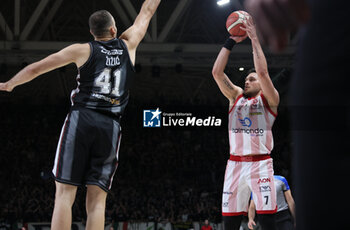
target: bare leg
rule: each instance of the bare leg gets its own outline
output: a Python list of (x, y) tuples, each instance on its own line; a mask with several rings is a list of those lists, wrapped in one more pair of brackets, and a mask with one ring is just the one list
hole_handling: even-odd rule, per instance
[(55, 203), (53, 215), (51, 225), (51, 230), (69, 230), (71, 229), (72, 219), (72, 206), (74, 202), (76, 194), (77, 188), (77, 186), (76, 186), (60, 183), (56, 181), (55, 183), (56, 185)]
[(105, 219), (105, 208), (107, 193), (99, 187), (94, 185), (88, 185), (87, 188), (86, 206), (87, 216), (86, 230), (102, 230), (104, 229)]

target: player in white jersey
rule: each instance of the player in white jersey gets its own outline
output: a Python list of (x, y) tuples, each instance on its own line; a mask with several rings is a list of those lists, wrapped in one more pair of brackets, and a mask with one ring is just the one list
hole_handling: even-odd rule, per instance
[[(245, 37), (237, 37), (233, 36), (228, 39), (221, 50), (217, 58), (212, 71), (213, 76), (221, 91), (229, 101), (229, 127), (230, 158), (227, 163), (222, 200), (222, 212), (225, 228), (225, 230), (238, 229), (242, 220), (242, 216), (247, 214), (250, 197), (252, 191), (260, 224), (264, 230), (272, 230), (276, 229), (275, 222), (275, 213), (277, 209), (276, 202), (276, 194), (273, 175), (273, 164), (269, 154), (273, 148), (273, 139), (271, 129), (277, 114), (277, 107), (279, 103), (279, 95), (272, 82), (269, 76), (266, 59), (257, 36), (255, 26), (250, 16), (244, 23), (247, 34)], [(244, 40), (247, 36), (251, 39), (255, 71), (248, 74), (245, 80), (245, 85), (244, 90), (233, 84), (224, 72), (231, 50), (235, 44)], [(264, 189), (268, 187), (272, 189)]]

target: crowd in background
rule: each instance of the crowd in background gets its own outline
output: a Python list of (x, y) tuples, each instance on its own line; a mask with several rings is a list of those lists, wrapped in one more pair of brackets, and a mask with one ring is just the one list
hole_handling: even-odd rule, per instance
[[(221, 222), (221, 196), (225, 167), (228, 156), (228, 143), (226, 122), (219, 129), (211, 127), (174, 129), (168, 128), (142, 128), (142, 121), (136, 122), (139, 116), (132, 115), (136, 110), (131, 105), (122, 121), (122, 136), (117, 173), (114, 179), (112, 189), (107, 199), (106, 218), (107, 222), (118, 221), (164, 221), (174, 223), (181, 223), (208, 219), (212, 222)], [(0, 113), (0, 169), (0, 223), (31, 222), (50, 222), (54, 203), (55, 184), (51, 176), (51, 170), (61, 128), (68, 108), (56, 107), (20, 107), (11, 106)], [(275, 171), (289, 177), (290, 150), (288, 146), (290, 141), (286, 133), (277, 129), (275, 133), (275, 149), (272, 155), (274, 157)], [(85, 190), (80, 187), (73, 209), (73, 221), (85, 221)]]

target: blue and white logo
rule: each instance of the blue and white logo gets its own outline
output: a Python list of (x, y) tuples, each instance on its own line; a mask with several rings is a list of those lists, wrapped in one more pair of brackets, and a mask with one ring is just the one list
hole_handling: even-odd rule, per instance
[(160, 112), (158, 107), (156, 110), (143, 110), (143, 127), (161, 127), (161, 110)]
[(252, 121), (247, 117), (243, 118), (245, 119), (238, 119), (239, 121), (242, 125), (242, 126), (249, 127), (252, 125)]

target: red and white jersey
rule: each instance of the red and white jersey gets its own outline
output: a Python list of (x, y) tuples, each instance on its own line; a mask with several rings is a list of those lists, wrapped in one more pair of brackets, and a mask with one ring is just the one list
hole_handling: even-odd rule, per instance
[(273, 148), (272, 126), (277, 115), (270, 108), (265, 97), (261, 94), (252, 98), (246, 98), (242, 95), (238, 96), (234, 104), (229, 112), (229, 124), (228, 126), (229, 132), (230, 154), (238, 156), (252, 155), (269, 154)]

